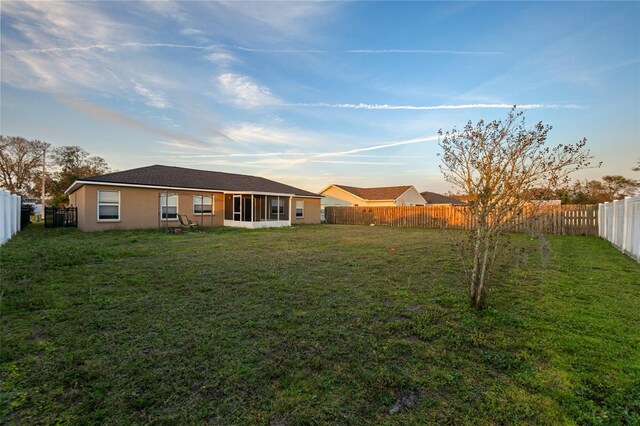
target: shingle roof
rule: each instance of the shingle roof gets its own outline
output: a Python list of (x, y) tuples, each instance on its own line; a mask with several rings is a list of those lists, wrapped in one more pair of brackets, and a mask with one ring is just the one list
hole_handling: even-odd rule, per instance
[(444, 204), (463, 205), (467, 203), (447, 196), (431, 192), (425, 191), (420, 193), (427, 203), (428, 204)]
[(409, 185), (385, 187), (363, 188), (334, 184), (334, 186), (344, 190), (356, 196), (366, 200), (395, 200), (412, 187)]
[(161, 165), (150, 166), (79, 179), (80, 183), (87, 182), (123, 184), (177, 188), (188, 188), (228, 191), (267, 192), (269, 193), (288, 194), (311, 197), (321, 197), (320, 195), (261, 177), (221, 172), (199, 170)]

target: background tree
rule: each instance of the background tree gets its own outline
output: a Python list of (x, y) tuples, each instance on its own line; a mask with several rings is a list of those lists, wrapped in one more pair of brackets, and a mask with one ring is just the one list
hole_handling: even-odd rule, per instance
[(592, 180), (576, 181), (571, 185), (556, 191), (556, 198), (560, 198), (563, 204), (594, 204), (612, 201), (622, 199), (627, 196), (633, 196), (640, 188), (640, 181), (631, 179), (618, 175), (603, 176), (602, 180)]
[(602, 178), (607, 192), (611, 199), (610, 201), (623, 199), (628, 196), (632, 196), (640, 186), (640, 181), (631, 179), (618, 175), (612, 175), (614, 176), (607, 175)]
[(52, 174), (49, 183), (48, 192), (50, 196), (49, 204), (56, 206), (68, 204), (68, 196), (63, 193), (79, 178), (97, 175), (107, 173), (110, 169), (105, 159), (99, 156), (93, 156), (79, 146), (62, 146), (53, 149), (50, 158), (55, 171)]
[(39, 193), (36, 178), (41, 173), (43, 154), (44, 150), (48, 148), (49, 144), (36, 140), (30, 140), (17, 136), (0, 136), (0, 186), (10, 192), (22, 195), (29, 195), (34, 196)]
[(521, 217), (526, 209), (532, 208), (531, 201), (538, 190), (548, 194), (561, 185), (566, 185), (572, 172), (589, 166), (590, 152), (585, 150), (586, 138), (573, 145), (561, 145), (551, 148), (544, 146), (551, 127), (540, 122), (528, 130), (522, 112), (516, 113), (515, 106), (505, 120), (486, 123), (481, 119), (475, 126), (469, 121), (462, 131), (454, 129), (445, 133), (439, 132), (442, 137), (439, 144), (443, 151), (441, 155), (442, 163), (440, 167), (445, 179), (470, 198), (469, 207), (475, 221), (475, 229), (470, 235), (468, 251), (471, 261), (463, 257), (464, 267), (468, 282), (470, 302), (476, 309), (484, 306), (492, 268), (495, 263), (499, 237), (512, 228), (516, 219)]

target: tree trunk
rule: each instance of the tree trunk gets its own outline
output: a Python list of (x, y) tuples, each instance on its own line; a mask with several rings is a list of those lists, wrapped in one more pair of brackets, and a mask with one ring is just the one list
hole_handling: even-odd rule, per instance
[(469, 286), (470, 284), (469, 290), (470, 302), (472, 306), (475, 306), (474, 302), (476, 298), (477, 284), (478, 278), (480, 271), (481, 247), (482, 238), (481, 237), (481, 231), (479, 228), (476, 232), (474, 248), (473, 257), (473, 264)]
[(475, 238), (473, 267), (471, 275), (470, 290), (470, 303), (474, 308), (481, 309), (484, 305), (486, 293), (487, 277), (493, 261), (495, 248), (488, 230), (480, 222)]
[(475, 293), (475, 298), (473, 304), (475, 308), (480, 309), (483, 307), (486, 293), (485, 286), (488, 269), (489, 257), (491, 249), (489, 242), (485, 239), (483, 246), (483, 251), (482, 255), (481, 268), (479, 276), (477, 285), (477, 289)]

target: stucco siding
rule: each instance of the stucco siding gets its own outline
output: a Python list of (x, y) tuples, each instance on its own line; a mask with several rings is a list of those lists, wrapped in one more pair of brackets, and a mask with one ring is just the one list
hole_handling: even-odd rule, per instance
[[(319, 224), (320, 222), (321, 204), (320, 199), (314, 198), (301, 198), (293, 197), (291, 204), (291, 212), (290, 210), (291, 223), (292, 225), (299, 224)], [(304, 217), (300, 218), (296, 217), (296, 201), (304, 201)]]
[[(165, 191), (159, 189), (126, 187), (103, 185), (85, 185), (69, 195), (71, 205), (78, 207), (78, 228), (84, 231), (93, 231), (117, 229), (143, 229), (163, 227), (166, 221), (159, 221), (160, 204), (159, 195)], [(177, 210), (179, 215), (186, 215), (190, 220), (198, 222), (200, 226), (224, 226), (224, 216), (225, 207), (232, 208), (230, 204), (225, 202), (225, 196), (222, 192), (170, 191), (178, 195)], [(294, 198), (289, 207), (292, 224), (320, 223), (320, 199)], [(99, 190), (119, 191), (120, 197), (120, 216), (119, 220), (100, 221), (97, 216), (98, 212), (97, 202)], [(213, 214), (194, 214), (193, 195), (213, 195)], [(295, 200), (304, 200), (304, 218), (295, 218)], [(180, 221), (171, 219), (166, 224), (171, 227), (180, 227)]]
[[(85, 187), (81, 187), (80, 189), (69, 195), (69, 202), (70, 206), (79, 207), (80, 205), (84, 206), (85, 201)], [(77, 215), (78, 227), (82, 230), (86, 223), (85, 216), (85, 210), (78, 207), (77, 211)]]
[[(92, 231), (116, 229), (134, 229), (157, 228), (159, 224), (159, 195), (162, 191), (157, 189), (133, 188), (104, 185), (85, 185), (70, 195), (70, 201), (78, 207), (78, 227), (84, 231)], [(178, 194), (178, 214), (186, 215), (189, 219), (204, 223), (200, 225), (211, 226), (213, 218), (213, 226), (221, 226), (223, 222), (223, 201), (221, 193), (214, 193), (214, 215), (197, 215), (193, 213), (193, 195), (203, 195), (204, 192), (176, 191), (170, 191)], [(120, 220), (99, 221), (97, 215), (97, 198), (98, 190), (120, 191)], [(176, 219), (167, 221), (169, 226), (178, 227), (180, 222)], [(166, 223), (162, 220), (161, 227)]]

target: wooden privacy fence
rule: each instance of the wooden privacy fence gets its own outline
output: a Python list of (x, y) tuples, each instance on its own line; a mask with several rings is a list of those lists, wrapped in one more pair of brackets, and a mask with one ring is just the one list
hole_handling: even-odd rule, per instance
[[(467, 206), (441, 205), (428, 206), (348, 207), (339, 207), (329, 206), (325, 207), (325, 219), (329, 224), (372, 225), (403, 227), (417, 227), (471, 230), (475, 228), (474, 219)], [(517, 232), (526, 232), (531, 231), (550, 234), (577, 235), (598, 235), (598, 205), (562, 205), (560, 206), (545, 206), (535, 214), (531, 213), (522, 215), (513, 221), (513, 230)]]

